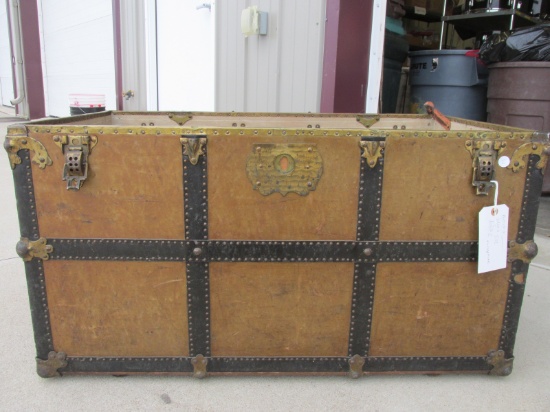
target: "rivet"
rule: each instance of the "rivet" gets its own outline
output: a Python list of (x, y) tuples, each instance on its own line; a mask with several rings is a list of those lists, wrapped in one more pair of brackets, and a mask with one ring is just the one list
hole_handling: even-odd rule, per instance
[(196, 256), (200, 256), (202, 253), (202, 249), (197, 247), (193, 249), (193, 254)]

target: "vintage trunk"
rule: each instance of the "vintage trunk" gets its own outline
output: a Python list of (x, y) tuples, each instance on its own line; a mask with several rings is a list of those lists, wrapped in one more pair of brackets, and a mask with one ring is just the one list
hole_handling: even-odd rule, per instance
[[(533, 240), (542, 176), (550, 144), (548, 134), (451, 118), (450, 131), (429, 116), (376, 116), (292, 114), (138, 113), (110, 112), (10, 126), (5, 144), (14, 174), (21, 234), (17, 250), (25, 262), (37, 354), (37, 373), (44, 377), (73, 373), (164, 373), (196, 375), (239, 373), (331, 374), (420, 373), (472, 372), (505, 375), (512, 370), (513, 349), (529, 262), (537, 253)], [(478, 212), (495, 201), (491, 178), (499, 182), (499, 202), (510, 207), (507, 268), (478, 274)]]

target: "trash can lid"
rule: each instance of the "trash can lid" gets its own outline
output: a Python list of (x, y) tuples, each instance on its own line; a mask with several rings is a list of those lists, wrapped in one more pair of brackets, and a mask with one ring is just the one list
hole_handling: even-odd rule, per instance
[(409, 53), (410, 57), (423, 56), (429, 56), (434, 55), (438, 56), (447, 55), (461, 55), (463, 56), (470, 52), (472, 52), (472, 50), (460, 49), (456, 49), (451, 50), (428, 50), (414, 51)]

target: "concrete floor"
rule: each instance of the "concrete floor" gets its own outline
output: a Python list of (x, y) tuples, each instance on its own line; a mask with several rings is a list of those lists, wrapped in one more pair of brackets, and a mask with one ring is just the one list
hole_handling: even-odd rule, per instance
[[(531, 265), (516, 343), (514, 369), (509, 377), (492, 377), (485, 375), (446, 375), (435, 377), (419, 375), (391, 376), (371, 376), (356, 380), (343, 377), (214, 377), (203, 380), (181, 377), (132, 376), (121, 378), (106, 376), (70, 376), (54, 379), (40, 379), (35, 372), (35, 351), (23, 263), (15, 254), (14, 247), (19, 238), (19, 233), (11, 172), (5, 150), (0, 150), (0, 246), (0, 411), (104, 411), (169, 410), (204, 411), (226, 410), (319, 411), (350, 410), (381, 411), (550, 411), (550, 356), (548, 352), (550, 339), (550, 198), (543, 198), (535, 242), (539, 245), (539, 255)], [(3, 141), (7, 125), (14, 121), (0, 118), (0, 135)]]

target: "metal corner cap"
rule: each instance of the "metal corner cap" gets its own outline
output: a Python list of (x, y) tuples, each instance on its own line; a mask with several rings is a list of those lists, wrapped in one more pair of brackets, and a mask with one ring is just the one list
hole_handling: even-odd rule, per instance
[(7, 137), (22, 136), (27, 136), (28, 134), (27, 128), (25, 125), (21, 124), (12, 124), (14, 125), (9, 125), (7, 129)]
[(506, 358), (504, 350), (491, 350), (488, 354), (486, 360), (489, 365), (494, 366), (488, 371), (489, 375), (498, 376), (507, 376), (511, 374), (513, 369), (513, 363), (514, 357)]
[(59, 376), (61, 376), (59, 369), (66, 367), (68, 363), (67, 359), (67, 355), (63, 352), (58, 352), (53, 351), (49, 352), (46, 360), (36, 358), (37, 373), (40, 377), (45, 378), (49, 378)]

